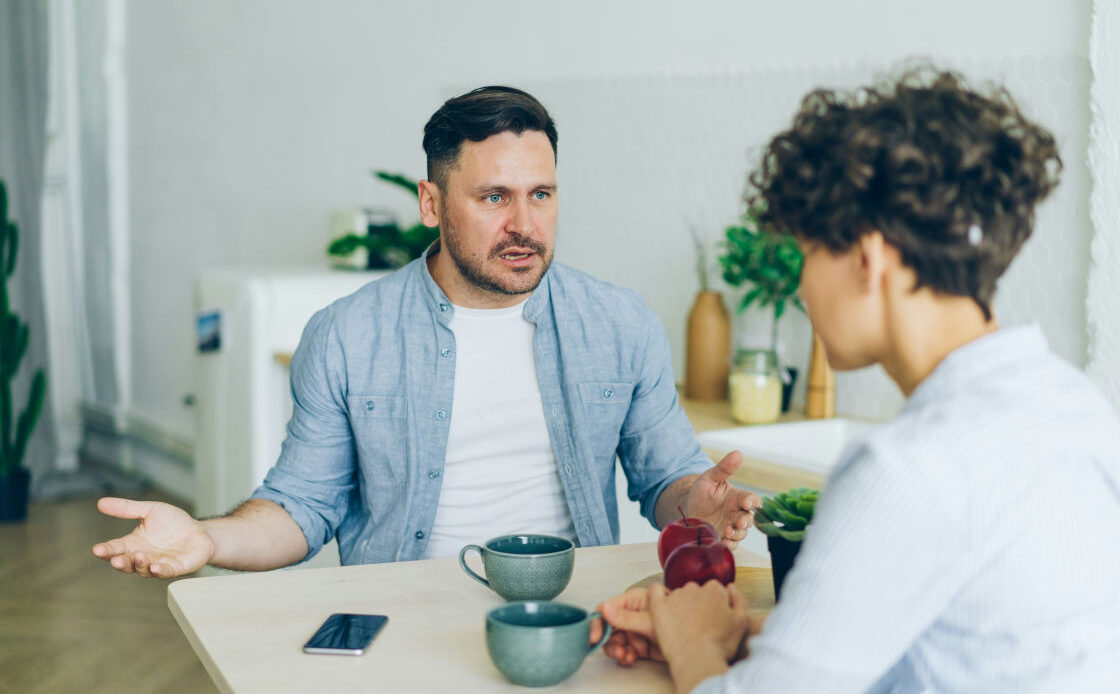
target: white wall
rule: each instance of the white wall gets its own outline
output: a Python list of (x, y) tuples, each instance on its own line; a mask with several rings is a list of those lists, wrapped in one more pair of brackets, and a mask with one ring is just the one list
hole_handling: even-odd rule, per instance
[[(128, 3), (129, 171), (133, 406), (171, 433), (193, 437), (194, 417), (181, 401), (193, 388), (193, 282), (200, 269), (217, 265), (304, 263), (323, 258), (326, 214), (330, 209), (365, 204), (392, 205), (411, 218), (407, 197), (371, 181), (367, 171), (376, 167), (422, 176), (421, 127), (452, 89), (492, 83), (537, 84), (610, 75), (650, 75), (788, 66), (832, 66), (860, 62), (878, 63), (916, 54), (960, 60), (1044, 56), (1086, 59), (1090, 0), (948, 0), (937, 3), (890, 0), (757, 2), (594, 2), (582, 0), (539, 6), (506, 0), (480, 3), (238, 0), (203, 0), (191, 3), (152, 0)], [(600, 203), (620, 209), (643, 204), (643, 191), (629, 188), (626, 161), (615, 172), (583, 187), (601, 190)], [(639, 251), (595, 264), (594, 272), (608, 281), (634, 277), (627, 269), (645, 262), (661, 263), (662, 239), (650, 238)], [(665, 301), (653, 276), (639, 287), (679, 347), (684, 319), (680, 301)], [(562, 235), (558, 258), (573, 262), (594, 255), (595, 247), (565, 247)], [(565, 187), (565, 123), (560, 119), (561, 188)], [(1087, 105), (1075, 102), (1071, 117), (1084, 120)], [(691, 297), (696, 284), (680, 287), (680, 295)]]

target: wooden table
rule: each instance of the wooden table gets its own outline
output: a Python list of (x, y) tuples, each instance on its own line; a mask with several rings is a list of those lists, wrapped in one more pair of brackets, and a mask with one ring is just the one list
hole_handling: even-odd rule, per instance
[[(473, 692), (528, 691), (506, 681), (489, 660), (485, 643), (485, 613), (505, 601), (463, 573), (455, 558), (294, 571), (278, 571), (187, 579), (172, 583), (167, 591), (170, 609), (219, 689), (225, 692), (305, 693), (323, 691), (433, 692)], [(659, 571), (655, 543), (577, 549), (574, 574), (568, 587), (556, 600), (588, 609)], [(565, 691), (667, 693), (673, 691), (665, 666), (647, 661), (626, 669), (597, 652), (588, 657), (578, 673), (554, 689)], [(388, 614), (389, 622), (364, 656), (306, 655), (300, 647), (331, 612)], [(768, 566), (769, 559), (740, 548), (735, 554), (738, 566)]]

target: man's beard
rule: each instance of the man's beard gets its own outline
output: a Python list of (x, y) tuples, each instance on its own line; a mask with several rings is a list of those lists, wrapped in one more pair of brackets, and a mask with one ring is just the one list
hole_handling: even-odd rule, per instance
[[(442, 244), (463, 277), (474, 286), (482, 290), (505, 295), (519, 295), (531, 292), (536, 289), (551, 263), (552, 253), (541, 243), (518, 233), (508, 233), (500, 243), (489, 251), (488, 257), (484, 260), (470, 257), (464, 252), (459, 244), (456, 229), (448, 222), (442, 237)], [(505, 277), (493, 272), (488, 273), (484, 263), (495, 258), (510, 248), (520, 248), (532, 250), (543, 262), (542, 267), (528, 267), (521, 269), (513, 269), (513, 277)]]

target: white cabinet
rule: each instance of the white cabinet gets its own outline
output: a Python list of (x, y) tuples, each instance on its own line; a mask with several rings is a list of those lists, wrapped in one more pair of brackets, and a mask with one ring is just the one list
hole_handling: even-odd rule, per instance
[(276, 353), (291, 353), (296, 347), (305, 325), (315, 311), (388, 273), (380, 272), (334, 271), (323, 268), (225, 268), (203, 271), (196, 285), (196, 306), (200, 315), (218, 314), (220, 344), (216, 350), (197, 353), (197, 438), (195, 458), (195, 506), (198, 516), (223, 514), (248, 497), (277, 459), (291, 410), (288, 368), (275, 360)]

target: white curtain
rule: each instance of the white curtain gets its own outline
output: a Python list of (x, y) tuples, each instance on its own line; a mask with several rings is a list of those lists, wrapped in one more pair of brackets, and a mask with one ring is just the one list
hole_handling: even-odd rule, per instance
[[(0, 176), (6, 183), (9, 196), (9, 215), (16, 223), (20, 232), (17, 272), (8, 280), (11, 305), (29, 325), (30, 347), (13, 384), (13, 408), (17, 414), (25, 407), (31, 374), (48, 363), (41, 276), (40, 213), (44, 176), (44, 160), (48, 98), (48, 44), (47, 3), (36, 0), (0, 0)], [(24, 462), (35, 478), (53, 466), (53, 435), (49, 401), (28, 445)]]
[(1120, 411), (1120, 272), (1120, 194), (1120, 104), (1120, 0), (1096, 0), (1093, 7), (1089, 52), (1092, 81), (1090, 96), (1090, 121), (1089, 162), (1093, 181), (1090, 199), (1090, 214), (1094, 230), (1088, 287), (1087, 312), (1089, 335), (1087, 372)]

